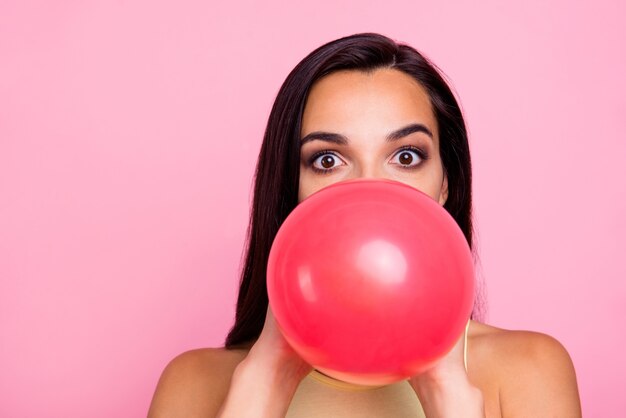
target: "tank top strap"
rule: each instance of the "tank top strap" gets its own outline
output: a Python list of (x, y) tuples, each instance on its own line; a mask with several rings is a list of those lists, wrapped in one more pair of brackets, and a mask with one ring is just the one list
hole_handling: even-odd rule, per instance
[(464, 338), (464, 362), (466, 373), (467, 371), (467, 343), (468, 331), (471, 319), (468, 319), (465, 329)]

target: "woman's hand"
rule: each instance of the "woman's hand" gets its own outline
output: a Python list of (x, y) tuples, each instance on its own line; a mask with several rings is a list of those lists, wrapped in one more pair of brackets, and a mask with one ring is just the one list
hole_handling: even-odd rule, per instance
[(305, 362), (292, 348), (281, 333), (270, 306), (268, 305), (265, 322), (261, 334), (251, 349), (245, 360), (252, 360), (277, 366), (297, 379), (301, 380), (312, 370), (312, 366)]
[(259, 337), (250, 350), (248, 354), (235, 369), (227, 397), (216, 417), (223, 418), (256, 418), (260, 417), (267, 418), (284, 417), (300, 382), (312, 369), (310, 365), (300, 358), (284, 338), (278, 327), (270, 307), (268, 306), (264, 326)]
[(459, 338), (450, 352), (429, 369), (410, 378), (409, 382), (419, 398), (427, 418), (464, 417), (477, 417), (484, 418), (484, 407), (482, 394), (479, 389), (471, 384), (467, 375), (464, 364), (465, 336), (462, 332)]

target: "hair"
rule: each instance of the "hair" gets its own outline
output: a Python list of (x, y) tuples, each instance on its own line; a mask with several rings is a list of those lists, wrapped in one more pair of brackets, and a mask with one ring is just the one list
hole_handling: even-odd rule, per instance
[[(245, 263), (241, 272), (235, 322), (225, 340), (225, 348), (235, 348), (248, 345), (258, 338), (263, 328), (268, 304), (266, 281), (266, 269), (271, 246), (281, 224), (298, 203), (301, 121), (308, 93), (315, 82), (328, 74), (342, 70), (353, 70), (369, 73), (382, 68), (396, 69), (407, 74), (417, 81), (428, 93), (440, 133), (439, 147), (444, 171), (448, 179), (448, 197), (443, 207), (455, 220), (465, 236), (477, 264), (478, 259), (473, 240), (472, 211), (472, 183), (470, 154), (466, 127), (461, 110), (451, 90), (444, 80), (442, 72), (423, 55), (412, 47), (376, 33), (359, 33), (329, 42), (316, 49), (303, 59), (289, 74), (279, 90), (269, 116), (255, 172), (253, 200), (245, 247)], [(471, 319), (482, 320), (485, 307), (482, 298), (482, 285), (478, 279)]]

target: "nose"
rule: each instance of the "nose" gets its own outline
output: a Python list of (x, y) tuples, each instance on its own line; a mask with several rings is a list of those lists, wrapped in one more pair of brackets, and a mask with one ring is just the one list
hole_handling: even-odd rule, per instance
[(371, 164), (363, 164), (358, 166), (353, 172), (352, 178), (374, 179), (383, 178), (387, 178), (387, 175), (382, 168), (373, 163)]

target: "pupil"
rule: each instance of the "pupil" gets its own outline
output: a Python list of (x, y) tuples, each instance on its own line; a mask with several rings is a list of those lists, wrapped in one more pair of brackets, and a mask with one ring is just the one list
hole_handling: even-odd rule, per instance
[(333, 163), (333, 158), (329, 156), (327, 156), (322, 159), (321, 163), (324, 168), (328, 168), (332, 167)]
[(400, 159), (401, 163), (406, 164), (404, 163), (409, 164), (411, 163), (413, 158), (411, 154), (406, 152), (405, 152), (401, 154)]

